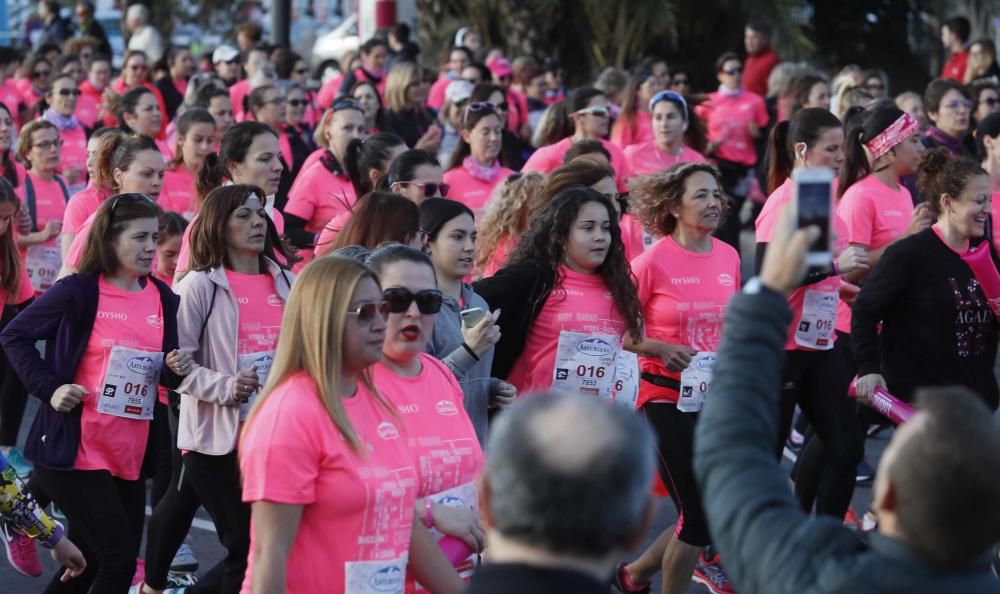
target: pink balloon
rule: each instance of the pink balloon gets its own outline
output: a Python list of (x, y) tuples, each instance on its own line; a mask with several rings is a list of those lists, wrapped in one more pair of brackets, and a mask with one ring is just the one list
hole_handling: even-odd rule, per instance
[(1000, 273), (993, 261), (990, 249), (990, 242), (984, 241), (974, 248), (961, 255), (962, 260), (969, 266), (983, 291), (995, 316), (1000, 320)]

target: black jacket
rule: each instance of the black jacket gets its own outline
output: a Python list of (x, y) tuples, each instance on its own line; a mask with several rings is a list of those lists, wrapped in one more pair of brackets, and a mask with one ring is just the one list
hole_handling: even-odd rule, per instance
[(778, 432), (783, 354), (791, 312), (783, 295), (765, 290), (756, 295), (737, 294), (729, 303), (711, 393), (701, 413), (695, 436), (694, 469), (701, 493), (705, 493), (704, 506), (714, 544), (718, 549), (735, 590), (743, 594), (823, 594), (834, 593), (881, 594), (999, 593), (1000, 583), (989, 570), (989, 558), (972, 559), (966, 568), (947, 570), (935, 569), (919, 558), (904, 542), (871, 532), (867, 540), (835, 518), (808, 518), (787, 485), (787, 475), (773, 455), (774, 437)]
[(105, 31), (100, 23), (93, 18), (85, 27), (77, 27), (80, 35), (93, 37), (98, 40), (99, 44), (97, 52), (106, 56), (110, 59), (112, 56), (112, 50)]
[(183, 103), (184, 97), (174, 84), (170, 75), (162, 77), (155, 82), (155, 85), (162, 95), (167, 112), (166, 116), (168, 121), (173, 121), (179, 108)]
[(514, 364), (524, 349), (529, 330), (547, 299), (555, 283), (555, 273), (539, 261), (526, 260), (501, 269), (493, 276), (473, 283), (474, 291), (485, 299), (492, 310), (502, 309), (498, 324), (501, 329), (501, 338), (495, 349), (492, 376), (506, 380)]

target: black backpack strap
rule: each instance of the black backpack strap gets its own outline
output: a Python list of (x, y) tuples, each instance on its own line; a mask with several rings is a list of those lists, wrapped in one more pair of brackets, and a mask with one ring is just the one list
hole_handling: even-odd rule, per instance
[(33, 183), (30, 176), (26, 174), (24, 179), (25, 185), (25, 202), (30, 218), (32, 225), (32, 231), (38, 231), (37, 224), (37, 209), (35, 191)]
[(60, 175), (55, 175), (55, 179), (58, 183), (63, 193), (64, 201), (68, 203), (70, 198), (70, 194), (69, 189), (64, 179)]
[(218, 285), (213, 282), (213, 286), (212, 297), (210, 301), (210, 305), (207, 313), (203, 321), (201, 329), (199, 335), (199, 342), (203, 343), (204, 338), (204, 334), (209, 318), (213, 310), (216, 296), (218, 288)]

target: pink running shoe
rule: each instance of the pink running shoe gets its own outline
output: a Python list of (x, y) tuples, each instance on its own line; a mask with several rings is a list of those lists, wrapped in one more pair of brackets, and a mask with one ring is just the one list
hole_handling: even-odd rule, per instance
[(43, 569), (34, 541), (29, 537), (5, 522), (0, 522), (0, 538), (2, 538), (8, 559), (11, 565), (17, 572), (30, 577), (38, 577), (42, 574)]
[(698, 562), (691, 580), (706, 587), (713, 594), (735, 594), (735, 591), (730, 583), (721, 563), (720, 558), (718, 554), (714, 554), (708, 559), (703, 552)]

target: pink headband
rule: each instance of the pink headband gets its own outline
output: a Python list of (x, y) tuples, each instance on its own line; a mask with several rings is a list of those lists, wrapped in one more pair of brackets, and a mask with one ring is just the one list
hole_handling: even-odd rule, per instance
[(910, 136), (919, 131), (919, 124), (909, 113), (904, 113), (898, 119), (882, 132), (870, 141), (865, 144), (871, 155), (873, 161), (887, 153), (894, 147)]

